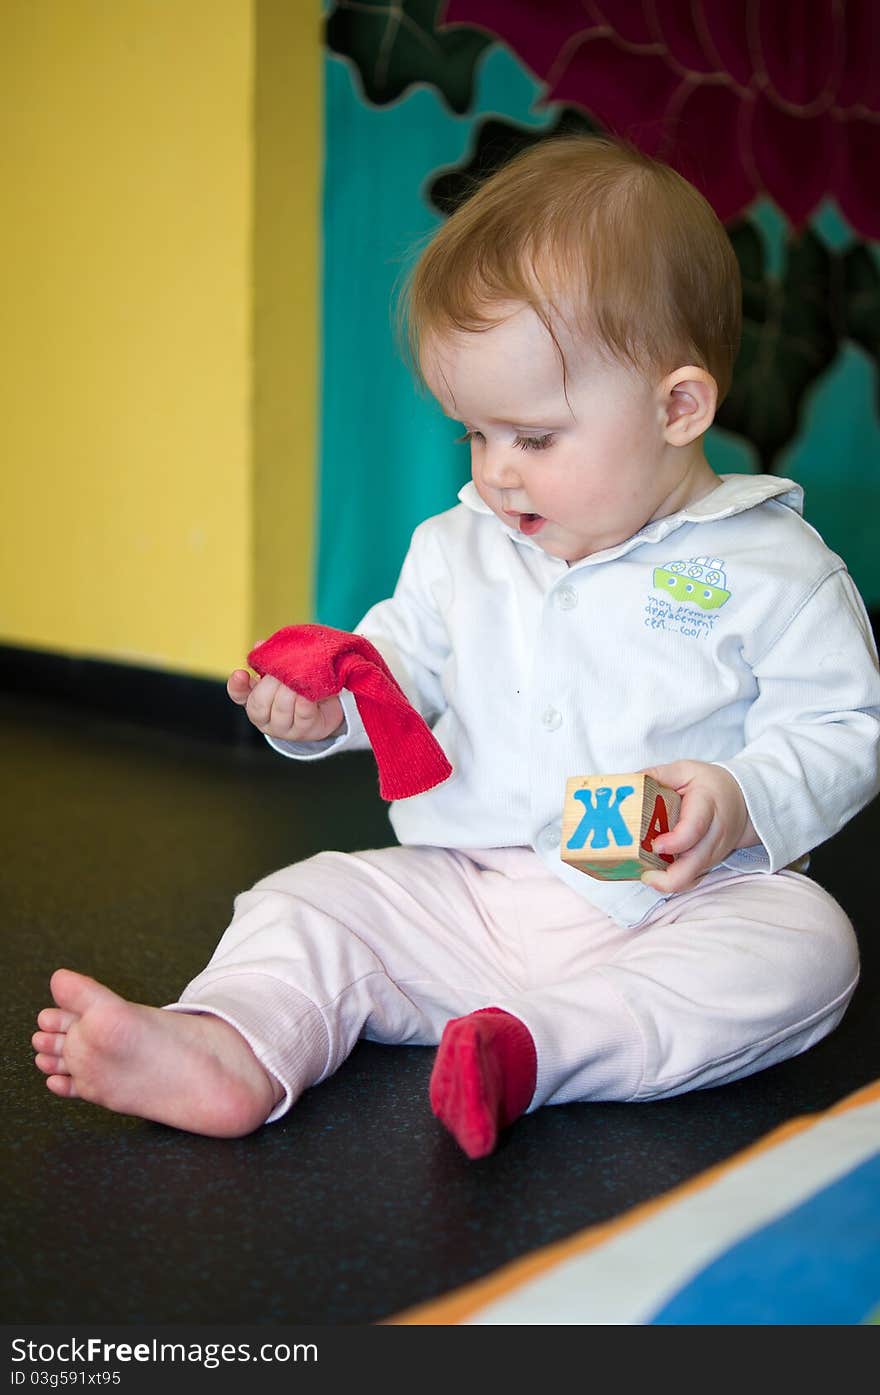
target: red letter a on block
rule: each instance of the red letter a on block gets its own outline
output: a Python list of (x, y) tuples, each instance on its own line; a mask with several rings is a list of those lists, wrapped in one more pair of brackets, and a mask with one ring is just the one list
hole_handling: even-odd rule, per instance
[[(664, 801), (661, 796), (657, 794), (653, 809), (644, 838), (641, 844), (642, 849), (649, 852), (653, 851), (653, 842), (656, 837), (669, 831), (668, 812)], [(657, 854), (665, 863), (671, 863), (675, 860), (672, 855), (664, 854)]]

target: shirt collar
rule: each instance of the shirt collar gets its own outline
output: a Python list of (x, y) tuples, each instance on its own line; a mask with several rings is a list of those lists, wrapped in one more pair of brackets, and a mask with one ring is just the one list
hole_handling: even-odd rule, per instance
[[(658, 543), (683, 524), (717, 521), (745, 511), (773, 498), (799, 514), (803, 514), (803, 488), (792, 480), (769, 475), (750, 475), (736, 473), (717, 476), (720, 484), (704, 497), (676, 512), (648, 523), (636, 534), (619, 544), (594, 554), (573, 566), (609, 560), (645, 543)], [(503, 522), (481, 498), (473, 481), (468, 481), (458, 493), (459, 501), (473, 512), (490, 515), (502, 529), (519, 544), (542, 552), (540, 545)]]

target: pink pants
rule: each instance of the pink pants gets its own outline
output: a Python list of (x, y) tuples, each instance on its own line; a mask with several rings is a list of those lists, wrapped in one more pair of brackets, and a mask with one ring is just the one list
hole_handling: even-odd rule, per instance
[(275, 872), (235, 899), (233, 918), (206, 969), (189, 984), (172, 1010), (214, 1013), (236, 1027), (287, 1092), (268, 1120), (284, 1114), (304, 1090), (334, 1073), (360, 1037), (389, 1044), (436, 1044), (448, 1019), (494, 1004), (525, 1021), (537, 1046), (538, 1082), (529, 1108), (572, 1101), (657, 1099), (734, 1080), (802, 1052), (830, 1032), (841, 1019), (858, 980), (858, 952), (851, 924), (839, 905), (813, 881), (796, 873), (744, 874), (716, 868), (692, 890), (663, 901), (637, 928), (622, 927), (548, 872), (537, 855), (525, 847), (464, 852), (430, 847), (395, 847), (354, 853), (327, 852)]

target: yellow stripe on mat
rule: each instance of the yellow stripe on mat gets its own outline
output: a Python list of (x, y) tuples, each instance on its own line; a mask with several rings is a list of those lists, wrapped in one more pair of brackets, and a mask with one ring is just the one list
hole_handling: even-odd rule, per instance
[(705, 1188), (736, 1167), (812, 1127), (820, 1120), (880, 1099), (880, 1079), (853, 1093), (825, 1111), (799, 1117), (780, 1126), (752, 1145), (679, 1186), (609, 1222), (586, 1228), (568, 1239), (540, 1248), (478, 1280), (440, 1298), (412, 1307), (382, 1321), (379, 1325), (453, 1325), (464, 1322), (483, 1307), (570, 1257), (586, 1252), (644, 1221), (665, 1207)]

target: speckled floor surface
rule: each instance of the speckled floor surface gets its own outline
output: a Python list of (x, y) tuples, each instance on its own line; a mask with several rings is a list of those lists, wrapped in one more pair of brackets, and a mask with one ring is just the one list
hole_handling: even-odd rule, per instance
[(3, 1045), (3, 1310), (6, 1323), (162, 1323), (369, 1324), (481, 1275), (535, 1247), (612, 1217), (720, 1161), (790, 1116), (822, 1108), (880, 1074), (880, 965), (872, 878), (880, 836), (880, 809), (876, 803), (814, 856), (813, 874), (837, 896), (854, 921), (863, 947), (863, 978), (849, 1013), (835, 1034), (806, 1055), (743, 1082), (651, 1105), (582, 1105), (546, 1109), (520, 1122), (492, 1158), (471, 1164), (431, 1116), (426, 1097), (433, 1050), (361, 1044), (334, 1078), (306, 1095), (284, 1120), (241, 1141), (210, 1141), (50, 1096), (33, 1064), (29, 1039), (52, 969), (62, 964), (93, 974), (127, 996), (150, 1004), (169, 1001), (206, 960), (226, 923), (233, 895), (269, 870), (327, 847), (356, 849), (392, 841), (368, 754), (295, 770), (261, 745), (211, 743), (101, 719), (22, 697), (0, 697), (0, 767), (2, 771)]

